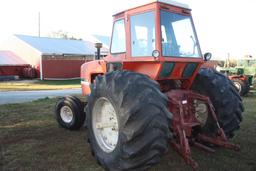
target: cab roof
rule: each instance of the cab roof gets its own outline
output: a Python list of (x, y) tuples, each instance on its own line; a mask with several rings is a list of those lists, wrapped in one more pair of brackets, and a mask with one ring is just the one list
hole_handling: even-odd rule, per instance
[(132, 1), (130, 2), (135, 2), (131, 4), (124, 9), (119, 9), (118, 11), (114, 11), (116, 12), (112, 15), (114, 16), (118, 14), (122, 13), (127, 10), (138, 7), (152, 3), (157, 2), (163, 3), (171, 5), (178, 7), (184, 8), (186, 9), (190, 9), (188, 5), (186, 4), (185, 4), (171, 0), (140, 0), (136, 1)]

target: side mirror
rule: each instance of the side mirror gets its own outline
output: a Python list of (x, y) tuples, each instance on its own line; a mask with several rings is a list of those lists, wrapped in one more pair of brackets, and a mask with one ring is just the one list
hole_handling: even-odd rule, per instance
[(208, 52), (204, 54), (204, 61), (209, 61), (211, 59), (212, 55), (210, 52)]

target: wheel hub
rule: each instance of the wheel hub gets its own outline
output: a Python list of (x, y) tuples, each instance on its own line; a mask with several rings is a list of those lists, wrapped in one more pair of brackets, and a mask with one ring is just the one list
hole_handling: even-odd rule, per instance
[(237, 82), (233, 82), (235, 86), (238, 90), (239, 94), (241, 91), (241, 85)]
[(118, 122), (116, 113), (114, 108), (110, 101), (106, 98), (104, 97), (100, 97), (95, 103), (92, 114), (92, 122), (93, 132), (98, 144), (102, 150), (108, 153), (112, 152), (115, 148), (117, 144), (118, 140), (119, 131), (118, 126)]
[(62, 120), (67, 123), (71, 122), (73, 118), (73, 113), (70, 107), (66, 106), (63, 106), (60, 110), (60, 115)]
[(196, 105), (195, 107), (196, 111), (195, 115), (197, 119), (201, 124), (203, 126), (206, 124), (208, 116), (208, 108), (206, 104), (201, 101), (195, 101), (195, 105)]

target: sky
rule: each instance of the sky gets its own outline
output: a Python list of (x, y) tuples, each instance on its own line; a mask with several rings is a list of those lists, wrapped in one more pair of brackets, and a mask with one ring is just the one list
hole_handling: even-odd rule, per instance
[[(0, 44), (14, 34), (22, 34), (36, 36), (38, 35), (38, 14), (40, 11), (41, 27), (41, 36), (48, 36), (53, 32), (60, 30), (67, 32), (72, 36), (85, 39), (90, 35), (94, 34), (111, 36), (112, 24), (112, 14), (120, 9), (123, 9), (140, 0), (59, 0), (0, 0)], [(240, 57), (246, 55), (251, 55), (256, 56), (256, 22), (255, 15), (256, 1), (252, 0), (177, 0), (175, 1), (188, 4), (192, 10), (193, 18), (201, 47), (203, 53), (207, 52), (211, 52), (215, 58), (231, 56)]]

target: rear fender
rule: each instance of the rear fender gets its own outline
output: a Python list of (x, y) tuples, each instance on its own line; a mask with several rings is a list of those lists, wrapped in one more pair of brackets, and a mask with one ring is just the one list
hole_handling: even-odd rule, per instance
[(96, 61), (92, 61), (84, 63), (81, 67), (81, 74), (80, 72), (81, 79), (82, 95), (85, 96), (90, 94), (91, 93), (91, 89), (90, 87), (94, 80), (97, 75), (101, 75), (106, 73), (106, 62), (103, 60), (94, 60)]
[(247, 76), (243, 75), (235, 75), (231, 76), (228, 76), (230, 80), (235, 79), (239, 79), (243, 81), (246, 81), (248, 79)]

